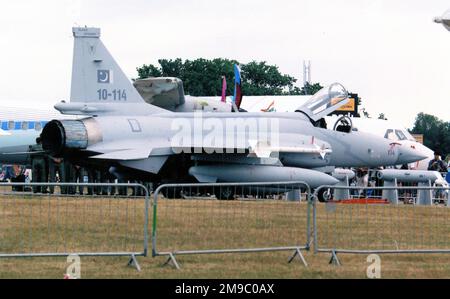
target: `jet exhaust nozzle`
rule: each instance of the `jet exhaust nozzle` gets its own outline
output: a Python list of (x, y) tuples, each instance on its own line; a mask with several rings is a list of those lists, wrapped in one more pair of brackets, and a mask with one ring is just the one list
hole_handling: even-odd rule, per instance
[(79, 120), (53, 120), (46, 125), (43, 130), (40, 137), (43, 149), (50, 154), (55, 156), (59, 156), (67, 149), (85, 149), (90, 145), (94, 144), (102, 140), (102, 136), (97, 123), (92, 117), (87, 119)]

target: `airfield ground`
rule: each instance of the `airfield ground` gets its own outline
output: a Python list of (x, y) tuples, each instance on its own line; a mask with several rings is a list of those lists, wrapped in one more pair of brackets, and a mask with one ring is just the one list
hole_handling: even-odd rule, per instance
[[(127, 258), (82, 258), (82, 267), (81, 274), (84, 279), (93, 278), (160, 279), (192, 279), (215, 278), (219, 279), (236, 278), (259, 278), (263, 279), (282, 278), (300, 279), (305, 278), (366, 278), (366, 269), (368, 264), (365, 256), (345, 255), (340, 256), (343, 265), (338, 267), (327, 264), (329, 256), (324, 254), (305, 254), (309, 267), (305, 268), (300, 264), (288, 264), (284, 261), (288, 258), (286, 254), (277, 253), (275, 254), (248, 254), (237, 256), (203, 256), (201, 259), (197, 258), (187, 257), (180, 259), (182, 270), (160, 267), (165, 260), (161, 258), (138, 258), (143, 271), (138, 272), (131, 268), (126, 267)], [(382, 278), (450, 278), (450, 265), (448, 255), (402, 255), (398, 256), (386, 255), (382, 257)], [(0, 261), (0, 278), (41, 278), (62, 279), (67, 265), (65, 258), (35, 258), (33, 259), (4, 259)]]
[[(0, 246), (3, 252), (11, 252), (25, 240), (32, 239), (32, 247), (44, 251), (49, 237), (61, 243), (49, 250), (64, 251), (61, 235), (69, 230), (76, 237), (74, 241), (64, 245), (71, 249), (78, 248), (84, 250), (98, 246), (103, 250), (110, 248), (122, 248), (124, 244), (122, 227), (130, 227), (130, 219), (135, 228), (125, 247), (140, 250), (143, 217), (138, 216), (129, 219), (130, 215), (142, 215), (144, 201), (113, 201), (106, 199), (77, 199), (0, 197)], [(310, 267), (306, 268), (297, 260), (291, 264), (286, 263), (292, 252), (272, 252), (268, 253), (256, 253), (177, 256), (181, 271), (168, 266), (162, 267), (166, 257), (138, 257), (142, 272), (126, 266), (128, 257), (81, 257), (81, 278), (270, 278), (365, 278), (368, 265), (367, 255), (357, 255), (339, 254), (342, 266), (329, 265), (330, 254), (324, 253), (303, 252)], [(276, 246), (281, 240), (303, 231), (306, 217), (306, 208), (295, 209), (297, 203), (271, 202), (255, 211), (255, 204), (250, 202), (184, 201), (173, 200), (168, 203), (160, 202), (159, 220), (160, 246), (176, 244), (188, 249), (195, 248), (196, 244), (203, 246), (209, 242), (220, 248), (229, 243), (245, 241), (247, 246), (260, 246), (266, 243)], [(450, 254), (402, 254), (398, 255), (381, 255), (381, 278), (450, 278)], [(65, 258), (0, 258), (0, 278), (62, 278), (68, 265)], [(365, 226), (352, 228), (352, 242), (366, 242)], [(422, 219), (420, 224), (430, 228), (435, 228), (435, 219), (424, 214), (415, 214)], [(435, 230), (441, 240), (450, 240), (450, 230), (446, 227), (441, 231)], [(375, 230), (374, 238), (380, 237), (385, 227), (380, 227)], [(382, 217), (389, 217), (378, 210), (375, 218), (382, 223)], [(220, 204), (230, 206), (235, 214), (231, 217), (230, 210), (218, 208)], [(322, 217), (318, 217), (319, 226), (331, 225)], [(233, 231), (227, 225), (227, 218), (236, 221)], [(199, 227), (198, 231), (186, 233), (188, 227)], [(413, 219), (406, 219), (403, 214), (402, 223), (413, 223)], [(303, 220), (297, 223), (288, 222), (293, 217)], [(32, 234), (26, 229), (28, 224), (34, 227)], [(206, 219), (213, 219), (205, 226), (200, 223)], [(323, 203), (318, 209), (326, 209)], [(366, 215), (358, 213), (364, 220)], [(85, 211), (81, 215), (75, 211)], [(65, 227), (66, 231), (56, 229)], [(25, 238), (18, 238), (21, 233)], [(136, 235), (136, 241), (131, 240)]]

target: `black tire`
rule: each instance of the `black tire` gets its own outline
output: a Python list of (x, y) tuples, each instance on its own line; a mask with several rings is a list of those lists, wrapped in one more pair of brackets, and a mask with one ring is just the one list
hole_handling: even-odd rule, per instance
[(220, 200), (230, 200), (234, 199), (235, 191), (233, 187), (216, 187), (214, 191), (214, 193), (217, 199)]
[(318, 197), (319, 202), (326, 202), (333, 199), (332, 198), (331, 189), (323, 188), (318, 192), (317, 198)]

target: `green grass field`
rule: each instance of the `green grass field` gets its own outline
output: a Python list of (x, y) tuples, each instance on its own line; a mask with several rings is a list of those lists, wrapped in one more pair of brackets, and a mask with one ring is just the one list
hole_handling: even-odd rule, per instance
[[(142, 199), (18, 197), (2, 196), (0, 200), (0, 253), (114, 251), (141, 251), (143, 247), (144, 203)], [(157, 230), (157, 250), (164, 251), (240, 248), (306, 245), (307, 204), (280, 201), (161, 200), (158, 205)], [(127, 267), (128, 257), (81, 257), (81, 278), (366, 278), (367, 255), (338, 254), (343, 266), (329, 265), (330, 253), (303, 252), (310, 267), (305, 267), (297, 260), (290, 264), (286, 262), (294, 252), (275, 252), (176, 256), (182, 270), (161, 266), (166, 261), (166, 257), (137, 257), (143, 271), (138, 272), (133, 268)], [(450, 229), (447, 209), (443, 207), (434, 207), (339, 205), (332, 209), (319, 203), (317, 213), (319, 244), (323, 247), (346, 247), (352, 249), (375, 249), (450, 248)], [(381, 278), (450, 278), (449, 254), (393, 254), (381, 256)], [(0, 278), (62, 278), (68, 265), (65, 258), (0, 258)]]

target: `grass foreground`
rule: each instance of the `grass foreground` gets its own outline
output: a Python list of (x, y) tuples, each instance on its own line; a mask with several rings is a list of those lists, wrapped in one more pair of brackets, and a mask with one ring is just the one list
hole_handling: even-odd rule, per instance
[[(124, 257), (81, 257), (81, 278), (86, 279), (104, 278), (109, 279), (123, 278), (128, 279), (231, 279), (235, 278), (248, 279), (275, 279), (338, 278), (367, 279), (366, 272), (369, 264), (366, 260), (367, 256), (340, 254), (339, 256), (342, 266), (328, 265), (330, 254), (320, 253), (316, 255), (312, 253), (303, 254), (308, 263), (307, 269), (298, 260), (291, 264), (286, 263), (290, 254), (277, 253), (272, 254), (262, 253), (258, 254), (214, 255), (196, 257), (182, 257), (176, 258), (182, 267), (179, 271), (169, 266), (162, 266), (165, 261), (164, 257), (137, 257), (142, 269), (139, 273), (134, 268), (126, 266), (128, 259)], [(418, 254), (414, 255), (381, 255), (381, 278), (450, 278), (450, 263), (448, 263), (448, 255), (434, 254)], [(0, 278), (62, 279), (69, 264), (65, 258), (23, 258), (19, 259), (0, 259)]]
[[(54, 252), (58, 253), (87, 252), (108, 252), (115, 251), (139, 252), (143, 249), (144, 203), (143, 199), (35, 197), (1, 196), (0, 201), (0, 253)], [(157, 215), (157, 250), (170, 252), (182, 250), (296, 246), (306, 245), (308, 204), (304, 203), (290, 202), (279, 200), (253, 200), (225, 201), (192, 199), (188, 200), (159, 200)], [(308, 264), (307, 268), (297, 259), (290, 264), (286, 263), (294, 251), (275, 252), (195, 255), (180, 255), (175, 257), (182, 268), (178, 270), (170, 266), (163, 266), (167, 257), (137, 257), (142, 272), (127, 266), (128, 257), (81, 257), (81, 278), (173, 279), (178, 278), (228, 278), (367, 278), (368, 255), (338, 254), (342, 266), (329, 265), (331, 254), (302, 251)], [(371, 207), (346, 205), (331, 208), (320, 203), (317, 210), (318, 236), (319, 245), (325, 248), (374, 249), (402, 249), (426, 248), (449, 249), (450, 229), (447, 208), (443, 207), (375, 206)], [(434, 254), (381, 254), (381, 278), (450, 278), (449, 254)], [(62, 279), (69, 264), (66, 258), (59, 257), (0, 258), (0, 278), (49, 278)], [(149, 233), (152, 231), (152, 216), (149, 220)]]

